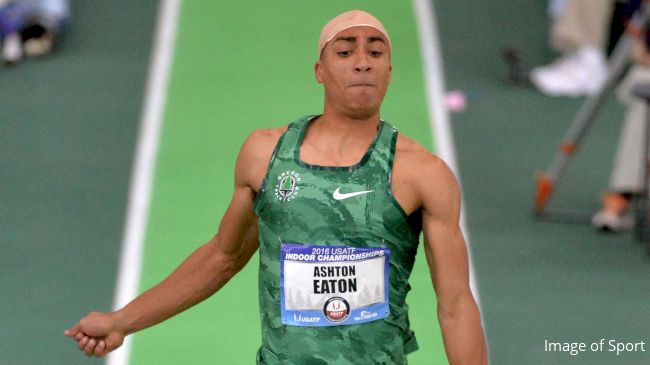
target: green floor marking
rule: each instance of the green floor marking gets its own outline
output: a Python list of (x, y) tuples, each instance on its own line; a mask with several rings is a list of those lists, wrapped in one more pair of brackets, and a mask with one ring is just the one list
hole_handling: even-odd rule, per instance
[[(343, 11), (358, 8), (370, 11), (383, 21), (391, 36), (394, 47), (392, 84), (382, 111), (382, 117), (397, 126), (400, 131), (421, 141), (425, 146), (430, 147), (430, 134), (415, 21), (409, 2), (339, 1), (319, 2), (277, 1), (265, 6), (253, 1), (215, 2), (194, 0), (183, 4), (155, 182), (151, 212), (146, 241), (141, 290), (151, 287), (162, 279), (199, 245), (209, 239), (215, 230), (232, 194), (234, 162), (241, 143), (254, 128), (281, 126), (303, 115), (322, 112), (322, 88), (314, 80), (313, 71), (320, 28), (332, 17)], [(257, 255), (244, 270), (216, 295), (200, 305), (158, 326), (137, 334), (133, 343), (132, 364), (252, 364), (260, 341), (259, 317), (257, 295)], [(414, 289), (406, 300), (411, 306), (411, 318), (422, 349), (409, 357), (410, 364), (442, 364), (446, 362), (436, 315), (435, 300), (424, 255), (421, 250), (411, 282)]]

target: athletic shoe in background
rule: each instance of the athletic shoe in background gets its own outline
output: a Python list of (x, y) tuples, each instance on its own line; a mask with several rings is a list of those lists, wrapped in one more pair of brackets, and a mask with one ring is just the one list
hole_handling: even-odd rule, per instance
[(566, 96), (573, 97), (589, 95), (593, 95), (598, 92), (605, 80), (607, 75), (607, 65), (605, 54), (601, 51), (593, 47), (587, 46), (581, 48), (577, 51), (565, 55), (551, 64), (533, 69), (530, 76), (533, 85), (542, 93), (551, 96)]
[(20, 32), (24, 24), (25, 13), (24, 15), (25, 8), (24, 4), (10, 0), (0, 0), (0, 40), (2, 43), (2, 52), (1, 54), (3, 62), (7, 64), (17, 64), (22, 58), (22, 44)]
[(599, 230), (616, 232), (631, 229), (634, 225), (634, 218), (632, 214), (629, 210), (630, 201), (631, 197), (624, 194), (613, 192), (608, 192), (603, 195), (603, 208), (592, 217), (592, 225)]

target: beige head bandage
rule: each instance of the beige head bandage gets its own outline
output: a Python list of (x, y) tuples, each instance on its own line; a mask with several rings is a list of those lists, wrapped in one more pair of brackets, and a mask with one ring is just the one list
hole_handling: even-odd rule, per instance
[(322, 29), (320, 36), (318, 48), (319, 56), (328, 42), (333, 39), (336, 34), (346, 29), (357, 26), (369, 26), (374, 28), (381, 32), (385, 37), (388, 43), (389, 50), (392, 49), (390, 39), (386, 30), (379, 20), (372, 15), (364, 11), (358, 10), (352, 10), (343, 13), (330, 20)]

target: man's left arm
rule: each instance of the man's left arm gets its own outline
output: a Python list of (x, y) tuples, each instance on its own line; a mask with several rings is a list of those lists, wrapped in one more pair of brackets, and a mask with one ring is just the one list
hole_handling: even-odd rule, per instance
[(438, 316), (441, 327), (446, 353), (450, 364), (455, 365), (463, 364), (474, 365), (487, 364), (487, 351), (478, 308), (469, 286), (468, 254), (460, 225), (460, 190), (454, 175), (442, 160), (428, 153), (418, 170), (421, 175), (417, 187), (419, 201), (423, 211), (423, 230), (425, 241), (425, 252), (438, 302)]

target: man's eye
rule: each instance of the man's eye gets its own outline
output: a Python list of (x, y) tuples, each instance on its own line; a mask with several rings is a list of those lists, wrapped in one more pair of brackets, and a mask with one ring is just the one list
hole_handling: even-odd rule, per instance
[(369, 52), (372, 57), (380, 57), (383, 53), (384, 52), (378, 51), (371, 51)]
[(350, 55), (351, 53), (351, 51), (341, 51), (336, 53), (339, 55), (345, 57)]

